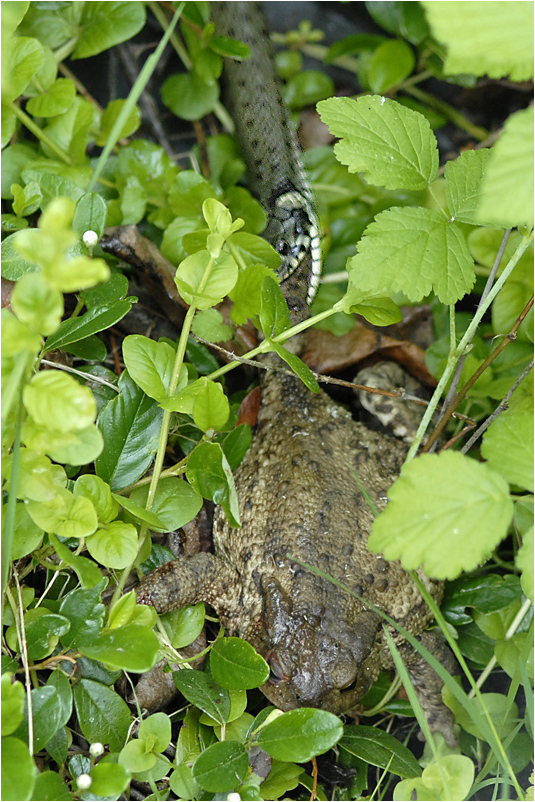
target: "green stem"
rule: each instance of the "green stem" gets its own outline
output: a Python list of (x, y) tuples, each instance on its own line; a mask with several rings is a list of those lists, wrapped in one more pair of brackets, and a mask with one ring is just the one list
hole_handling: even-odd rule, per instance
[(433, 394), (416, 434), (414, 441), (409, 450), (405, 464), (411, 461), (416, 455), (425, 433), (442, 395), (454, 370), (458, 360), (471, 340), (485, 313), (492, 303), (518, 262), (533, 240), (533, 231), (528, 237), (524, 237), (498, 279), (484, 301), (479, 306), (473, 318), (458, 345), (450, 351), (445, 369)]
[(489, 132), (485, 129), (472, 123), (459, 111), (449, 104), (435, 97), (430, 93), (423, 90), (417, 87), (404, 84), (403, 91), (440, 112), (444, 114), (454, 123), (460, 128), (465, 131), (479, 141), (483, 141), (488, 138)]
[(69, 166), (73, 166), (74, 163), (68, 155), (53, 140), (49, 138), (39, 126), (34, 122), (32, 118), (28, 115), (13, 102), (8, 103), (9, 109), (14, 113), (23, 124), (40, 142), (48, 147), (63, 161)]

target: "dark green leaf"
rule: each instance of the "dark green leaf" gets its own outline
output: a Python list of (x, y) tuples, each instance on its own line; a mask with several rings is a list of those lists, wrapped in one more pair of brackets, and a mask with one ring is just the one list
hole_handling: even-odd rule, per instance
[(349, 725), (345, 727), (343, 736), (339, 744), (340, 747), (370, 764), (390, 771), (404, 778), (417, 777), (421, 775), (422, 771), (416, 759), (410, 751), (391, 735), (375, 727)]
[(401, 40), (388, 40), (379, 46), (375, 52), (368, 66), (367, 76), (370, 87), (373, 92), (380, 94), (399, 84), (412, 73), (415, 63), (415, 57), (412, 48)]
[(214, 719), (222, 724), (227, 721), (230, 711), (230, 698), (227, 690), (223, 688), (210, 676), (202, 672), (184, 669), (173, 673), (174, 680), (178, 689), (187, 700), (201, 709)]
[(386, 37), (376, 34), (353, 34), (339, 40), (329, 47), (324, 60), (326, 64), (332, 63), (335, 59), (345, 55), (350, 55), (368, 50), (374, 50), (380, 45), (387, 40)]
[(259, 655), (250, 644), (236, 637), (231, 638), (221, 638), (215, 641), (210, 654), (210, 665), (214, 678), (221, 686), (231, 690), (251, 689), (258, 687), (268, 680), (270, 669), (264, 658)]
[[(72, 737), (70, 732), (67, 727), (61, 727), (52, 737), (45, 748), (50, 757), (59, 765), (63, 765), (67, 760), (69, 749), (72, 743)], [(68, 670), (72, 670), (70, 664)]]
[(84, 360), (103, 362), (107, 354), (107, 349), (105, 343), (95, 335), (92, 335), (77, 342), (64, 347), (65, 351)]
[(109, 666), (138, 673), (149, 671), (154, 666), (159, 646), (158, 641), (154, 633), (146, 627), (138, 624), (130, 624), (101, 635), (89, 645), (87, 644), (81, 647), (84, 653), (91, 658), (99, 660)]
[(285, 713), (267, 725), (259, 733), (255, 741), (272, 757), (279, 760), (299, 762), (306, 762), (314, 756), (322, 754), (330, 749), (339, 741), (343, 734), (343, 726), (339, 718), (332, 713), (311, 708), (299, 708)]
[(57, 642), (58, 637), (65, 634), (70, 628), (70, 622), (61, 615), (47, 614), (39, 617), (28, 622), (26, 628), (26, 636), (28, 640), (28, 655), (30, 659), (35, 660), (41, 659), (51, 653)]
[(477, 625), (475, 622), (471, 622), (459, 628), (459, 634), (457, 642), (462, 653), (473, 662), (481, 666), (485, 666), (494, 656), (495, 644), (495, 640), (486, 635)]
[(100, 414), (97, 423), (104, 437), (106, 447), (95, 463), (96, 474), (109, 483), (113, 490), (121, 490), (139, 479), (149, 466), (157, 449), (163, 412), (156, 402), (144, 394), (131, 379), (126, 370), (119, 379), (120, 394), (105, 407)]
[(193, 777), (201, 787), (208, 791), (215, 792), (225, 792), (237, 787), (245, 777), (249, 768), (247, 752), (241, 744), (231, 741), (224, 741), (213, 744), (198, 757), (193, 767)]
[(130, 311), (134, 298), (116, 302), (108, 309), (95, 308), (76, 318), (72, 318), (63, 322), (57, 330), (45, 343), (45, 349), (50, 350), (63, 347), (109, 328), (123, 318)]
[(103, 282), (84, 292), (84, 299), (88, 309), (101, 308), (110, 308), (117, 302), (124, 299), (128, 293), (128, 280), (126, 276), (118, 272), (113, 272), (107, 282)]
[(287, 83), (284, 89), (284, 98), (288, 106), (293, 110), (300, 109), (306, 106), (314, 104), (319, 101), (332, 96), (335, 92), (334, 82), (326, 73), (319, 70), (304, 70), (295, 74)]
[(94, 562), (88, 558), (73, 554), (67, 545), (58, 540), (55, 535), (49, 533), (49, 538), (57, 553), (63, 562), (72, 567), (78, 575), (83, 588), (91, 588), (99, 583), (102, 578), (102, 574)]
[[(33, 726), (34, 738), (34, 749), (38, 751), (46, 746), (49, 741), (60, 727), (63, 714), (62, 706), (58, 702), (58, 694), (55, 688), (51, 686), (39, 687), (31, 691), (32, 699)], [(14, 731), (14, 736), (28, 741), (28, 710), (26, 701), (23, 723)]]
[(266, 337), (271, 338), (275, 337), (290, 328), (290, 321), (287, 303), (276, 281), (268, 276), (263, 281), (261, 292), (261, 299), (260, 320), (263, 331)]
[(105, 608), (101, 601), (101, 594), (108, 582), (103, 578), (99, 584), (87, 589), (76, 589), (67, 594), (60, 605), (60, 613), (71, 622), (70, 630), (62, 638), (62, 644), (71, 648), (79, 648), (85, 645), (92, 643), (102, 630), (105, 613)]
[(230, 466), (231, 470), (235, 471), (243, 459), (252, 441), (252, 434), (251, 427), (245, 423), (239, 425), (229, 433), (225, 435), (221, 441), (221, 446)]
[(94, 192), (90, 192), (83, 195), (78, 201), (76, 207), (72, 225), (72, 228), (82, 236), (86, 231), (93, 231), (100, 237), (104, 229), (106, 218), (106, 205), (101, 196)]
[(97, 741), (109, 744), (111, 751), (119, 751), (125, 744), (132, 718), (127, 705), (116, 692), (106, 686), (88, 679), (81, 679), (74, 687), (75, 704), (81, 731), (86, 739), (90, 742)]
[(58, 710), (59, 714), (58, 721), (60, 727), (64, 726), (69, 720), (72, 713), (73, 697), (71, 685), (67, 676), (59, 669), (55, 669), (50, 675), (46, 683), (47, 687), (53, 687), (56, 691), (56, 702), (58, 706)]
[(477, 609), (479, 613), (488, 614), (497, 611), (507, 606), (512, 602), (520, 599), (522, 594), (519, 578), (512, 575), (500, 576), (496, 574), (489, 574), (475, 577), (461, 577), (448, 584), (443, 604), (448, 610), (450, 606), (468, 606)]
[(417, 44), (429, 35), (429, 28), (426, 21), (423, 10), (419, 4), (399, 1), (391, 2), (383, 2), (379, 0), (373, 2), (366, 2), (366, 8), (374, 20), (382, 27), (391, 33), (399, 35), (413, 43)]

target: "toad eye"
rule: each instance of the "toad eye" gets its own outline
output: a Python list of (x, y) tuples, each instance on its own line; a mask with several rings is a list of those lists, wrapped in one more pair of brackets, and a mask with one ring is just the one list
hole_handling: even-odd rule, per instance
[(270, 674), (268, 680), (269, 684), (278, 684), (287, 681), (288, 679), (278, 661), (274, 652), (270, 650), (264, 657), (270, 669)]

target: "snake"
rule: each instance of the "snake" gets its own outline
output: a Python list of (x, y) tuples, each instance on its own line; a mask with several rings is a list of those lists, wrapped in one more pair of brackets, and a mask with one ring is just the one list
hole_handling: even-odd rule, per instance
[(235, 125), (235, 133), (247, 168), (249, 187), (264, 209), (268, 220), (264, 236), (281, 256), (281, 263), (278, 272), (289, 307), (298, 315), (307, 314), (306, 305), (312, 302), (319, 284), (322, 265), (319, 223), (296, 135), (283, 99), (266, 20), (259, 2), (211, 2), (212, 18), (218, 34), (242, 41), (250, 47), (251, 57), (242, 61), (226, 58), (224, 69), (224, 99)]

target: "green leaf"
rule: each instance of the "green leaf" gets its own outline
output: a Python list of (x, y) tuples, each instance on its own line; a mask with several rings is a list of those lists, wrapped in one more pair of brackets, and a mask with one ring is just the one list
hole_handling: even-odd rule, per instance
[(72, 800), (72, 795), (68, 787), (60, 775), (54, 771), (44, 771), (36, 776), (34, 791), (31, 800), (37, 802), (58, 802)]
[(90, 773), (93, 782), (91, 783), (90, 793), (99, 797), (109, 798), (114, 797), (119, 797), (127, 787), (131, 779), (130, 773), (120, 763), (107, 763), (102, 760), (97, 765), (93, 767)]
[(195, 705), (205, 712), (212, 718), (222, 724), (227, 721), (230, 710), (230, 700), (228, 692), (223, 688), (210, 676), (202, 672), (184, 669), (173, 673), (174, 680), (178, 689), (188, 701)]
[(38, 270), (38, 264), (32, 259), (27, 259), (21, 255), (14, 246), (14, 242), (19, 232), (15, 232), (4, 239), (1, 244), (2, 266), (2, 277), (13, 281), (17, 281), (27, 272), (34, 272)]
[(454, 578), (461, 572), (475, 569), (506, 534), (513, 514), (513, 506), (506, 481), (486, 465), (477, 462), (457, 452), (446, 451), (438, 455), (422, 455), (404, 467), (400, 477), (388, 492), (389, 505), (375, 520), (368, 543), (369, 550), (383, 553), (387, 560), (400, 559), (405, 569), (415, 569), (422, 566), (427, 575), (436, 578)]
[(2, 739), (2, 772), (1, 779), (3, 797), (17, 802), (31, 799), (38, 771), (32, 757), (29, 753), (27, 745), (17, 738), (9, 738)]
[(72, 59), (81, 59), (93, 56), (131, 38), (143, 28), (146, 17), (144, 6), (136, 2), (93, 2), (83, 6), (80, 31), (81, 31)]
[(481, 199), (476, 218), (482, 223), (487, 221), (504, 228), (517, 226), (521, 224), (532, 226), (534, 212), (532, 188), (534, 168), (533, 144), (534, 140), (533, 107), (512, 114), (505, 123), (504, 132), (492, 150), (481, 190)]
[(270, 339), (281, 334), (291, 326), (288, 308), (285, 298), (276, 281), (267, 275), (262, 284), (261, 297), (260, 322), (265, 336)]
[(52, 653), (58, 643), (59, 637), (65, 634), (70, 628), (70, 623), (64, 616), (52, 614), (48, 614), (44, 608), (37, 608), (35, 611), (44, 612), (40, 616), (34, 617), (30, 614), (34, 611), (28, 611), (25, 617), (26, 625), (26, 635), (28, 639), (28, 655), (31, 660), (40, 660)]
[(83, 496), (90, 499), (98, 514), (99, 522), (108, 523), (116, 518), (119, 511), (119, 504), (112, 496), (110, 487), (98, 477), (90, 474), (84, 474), (77, 479), (73, 490), (74, 497)]
[(63, 433), (56, 430), (48, 429), (45, 425), (41, 426), (28, 419), (23, 426), (23, 441), (30, 448), (42, 453), (47, 453), (54, 461), (74, 465), (84, 465), (92, 462), (99, 456), (103, 449), (102, 435), (94, 424), (82, 430)]
[(343, 139), (334, 148), (338, 160), (347, 165), (351, 173), (363, 171), (366, 181), (390, 189), (423, 189), (436, 178), (438, 169), (438, 152), (435, 138), (427, 120), (420, 114), (404, 107), (396, 102), (380, 96), (365, 96), (356, 101), (348, 98), (332, 98), (319, 103), (318, 108), (321, 118), (328, 126), (332, 134)]
[(444, 304), (452, 304), (469, 292), (475, 280), (473, 262), (468, 250), (464, 236), (460, 229), (436, 211), (422, 208), (401, 208), (397, 207), (380, 213), (374, 222), (369, 225), (359, 245), (359, 251), (349, 264), (350, 279), (352, 284), (364, 293), (378, 295), (401, 291), (412, 301), (418, 302), (433, 290)]
[(119, 381), (120, 394), (103, 409), (98, 418), (98, 424), (106, 443), (106, 448), (95, 462), (96, 473), (116, 491), (127, 487), (142, 476), (150, 464), (157, 449), (163, 413), (155, 401), (146, 396), (125, 371)]
[(360, 314), (370, 322), (375, 325), (384, 326), (399, 322), (402, 318), (402, 314), (399, 308), (390, 298), (382, 296), (367, 296), (354, 286), (351, 274), (347, 292), (337, 304), (337, 308), (341, 308), (346, 314)]
[(44, 48), (37, 39), (24, 36), (19, 36), (9, 42), (8, 61), (8, 74), (2, 82), (2, 99), (6, 103), (15, 99), (22, 94), (43, 63), (45, 58)]
[(301, 70), (292, 76), (287, 82), (284, 88), (284, 100), (291, 110), (297, 110), (309, 105), (312, 105), (323, 99), (331, 97), (335, 92), (334, 82), (330, 76), (320, 70)]
[(137, 739), (129, 742), (121, 751), (119, 758), (120, 764), (124, 769), (130, 773), (134, 773), (150, 771), (156, 764), (156, 756), (152, 751), (148, 750), (144, 741)]
[(161, 616), (161, 619), (171, 639), (172, 644), (175, 649), (180, 649), (192, 643), (198, 636), (202, 630), (205, 620), (205, 606), (202, 601), (194, 605), (189, 605)]
[(496, 418), (484, 434), (481, 452), (491, 468), (502, 476), (511, 484), (518, 485), (529, 490), (533, 491), (533, 454), (534, 442), (533, 413), (527, 410), (509, 409)]
[(147, 741), (152, 740), (152, 751), (157, 752), (163, 752), (168, 747), (172, 737), (171, 728), (171, 721), (168, 715), (162, 712), (158, 712), (141, 721), (138, 738)]
[(409, 3), (397, 0), (385, 2), (378, 2), (374, 0), (366, 3), (366, 8), (371, 17), (376, 21), (378, 25), (391, 33), (400, 36), (414, 44), (418, 44), (429, 35), (429, 29), (422, 10), (419, 4)]
[(38, 117), (52, 117), (63, 114), (67, 111), (75, 99), (76, 93), (76, 88), (72, 80), (65, 78), (58, 78), (48, 89), (47, 91), (29, 100), (26, 105), (26, 111), (32, 115)]
[(210, 665), (214, 679), (223, 687), (233, 690), (257, 688), (267, 681), (270, 669), (266, 662), (254, 649), (250, 644), (238, 638), (221, 638), (215, 641), (210, 654)]
[(223, 741), (211, 745), (198, 757), (193, 767), (193, 777), (203, 789), (212, 792), (226, 792), (236, 788), (246, 776), (249, 766), (247, 753), (241, 744), (231, 741)]
[(81, 650), (89, 657), (104, 662), (107, 666), (137, 673), (142, 673), (150, 670), (155, 664), (159, 646), (158, 641), (154, 633), (146, 627), (138, 624), (130, 624), (101, 635), (89, 645), (84, 645)]
[(432, 2), (422, 2), (425, 12), (435, 38), (448, 48), (444, 68), (445, 74), (468, 73), (478, 76), (487, 75), (491, 78), (501, 78), (507, 76), (513, 81), (521, 81), (533, 78), (533, 7), (530, 3), (518, 2), (505, 4), (490, 2), (480, 2), (476, 4), (459, 3), (454, 9)]
[(108, 308), (93, 308), (83, 315), (64, 321), (55, 333), (45, 342), (45, 349), (50, 350), (58, 348), (63, 348), (69, 344), (77, 342), (101, 331), (108, 329), (120, 320), (129, 312), (132, 305), (136, 299), (132, 298), (126, 300), (118, 301)]
[[(106, 221), (107, 208), (105, 202), (101, 196), (94, 192), (87, 192), (77, 202), (72, 224), (72, 228), (82, 237), (87, 231), (93, 231), (99, 237), (102, 235)], [(127, 278), (119, 274), (112, 274), (107, 284), (111, 284), (116, 287), (116, 282)], [(91, 290), (86, 294), (86, 304), (89, 292), (95, 292), (101, 289), (102, 285), (97, 285), (97, 289)]]
[(49, 427), (63, 432), (76, 431), (87, 428), (94, 420), (96, 416), (96, 405), (91, 392), (87, 387), (81, 385), (70, 375), (60, 371), (48, 370), (39, 373), (33, 376), (29, 384), (24, 388), (23, 397), (24, 403), (29, 413), (37, 424)]
[(104, 527), (99, 527), (95, 533), (86, 538), (86, 547), (93, 558), (104, 566), (120, 570), (129, 567), (135, 560), (139, 549), (138, 533), (134, 525), (121, 521), (113, 521)]
[(199, 311), (195, 315), (191, 329), (194, 334), (207, 341), (216, 343), (231, 339), (233, 335), (234, 331), (230, 326), (224, 325), (221, 313), (217, 309), (210, 309)]
[(49, 539), (62, 561), (76, 572), (79, 578), (83, 588), (91, 588), (96, 585), (101, 581), (102, 577), (101, 573), (97, 565), (90, 559), (73, 554), (67, 546), (59, 541), (54, 535), (49, 533)]
[(168, 395), (169, 388), (174, 372), (174, 366), (176, 358), (176, 351), (168, 343), (155, 341), (141, 335), (128, 335), (123, 342), (123, 354), (126, 366), (132, 379), (148, 396), (162, 402)]
[(219, 87), (217, 81), (208, 86), (195, 71), (171, 75), (164, 83), (161, 89), (162, 102), (179, 118), (190, 121), (198, 120), (212, 111), (219, 97)]
[(311, 708), (303, 708), (287, 712), (280, 716), (260, 730), (254, 742), (260, 746), (272, 757), (278, 760), (291, 761), (301, 763), (327, 751), (339, 741), (343, 734), (343, 725), (339, 718), (332, 713)]
[(106, 585), (106, 580), (101, 578), (99, 584), (87, 589), (76, 589), (68, 593), (62, 601), (59, 611), (61, 615), (68, 619), (71, 623), (71, 627), (61, 638), (62, 645), (72, 649), (76, 649), (93, 642), (98, 636), (102, 630), (105, 614), (105, 608), (101, 601), (101, 594)]
[(375, 93), (381, 94), (399, 84), (412, 73), (415, 65), (415, 58), (413, 50), (406, 42), (399, 40), (386, 40), (376, 49), (368, 66), (367, 77), (371, 90)]
[[(180, 528), (190, 521), (194, 519), (202, 506), (202, 496), (189, 484), (183, 480), (175, 477), (165, 477), (159, 481), (151, 510), (158, 518), (160, 526), (155, 528), (159, 531), (171, 532)], [(148, 495), (148, 485), (133, 490), (129, 499), (144, 508)]]
[(236, 469), (243, 459), (252, 441), (252, 434), (251, 427), (247, 424), (241, 424), (223, 437), (225, 438), (221, 440), (221, 445), (224, 453), (232, 470)]
[[(31, 690), (34, 739), (34, 749), (39, 750), (45, 747), (48, 742), (62, 725), (61, 722), (64, 717), (64, 711), (62, 706), (59, 702), (59, 695), (54, 687), (49, 685)], [(28, 707), (26, 698), (24, 721), (17, 729), (13, 735), (28, 740)]]
[[(122, 506), (124, 510), (136, 520), (146, 523), (151, 528), (162, 531), (165, 527), (164, 523), (159, 518), (156, 514), (145, 509), (145, 507), (133, 502), (130, 498), (116, 494), (113, 495), (116, 501)], [(148, 488), (145, 486), (132, 492), (137, 494), (135, 497), (146, 500), (148, 493)], [(140, 495), (136, 496), (139, 491)]]
[(39, 185), (35, 182), (31, 182), (24, 187), (14, 184), (10, 187), (14, 197), (13, 210), (17, 216), (21, 216), (33, 214), (38, 209), (42, 199), (42, 194)]
[(228, 519), (232, 526), (239, 526), (240, 522), (236, 491), (233, 476), (225, 456), (219, 444), (205, 442), (197, 446), (190, 454), (186, 473), (188, 480), (197, 491), (205, 498), (209, 499), (222, 506)]
[(338, 746), (346, 750), (353, 755), (369, 764), (392, 772), (403, 778), (421, 776), (421, 770), (420, 765), (408, 748), (400, 743), (400, 741), (388, 733), (375, 727), (347, 725), (344, 729), (344, 734)]
[(195, 423), (204, 433), (210, 429), (221, 430), (227, 422), (230, 413), (230, 409), (228, 400), (224, 393), (222, 386), (218, 382), (207, 381), (206, 385), (202, 388), (196, 396), (193, 405), (193, 418)]
[(20, 681), (12, 682), (13, 675), (6, 673), (2, 674), (1, 685), (2, 695), (1, 699), (2, 721), (2, 737), (9, 735), (16, 730), (23, 720), (24, 715), (25, 693), (24, 687)]
[(446, 185), (446, 196), (451, 219), (473, 225), (479, 225), (477, 212), (482, 180), (492, 152), (488, 149), (463, 151), (456, 160), (447, 162), (445, 170)]
[(125, 744), (132, 719), (128, 706), (115, 691), (102, 684), (89, 679), (82, 678), (74, 687), (74, 696), (76, 711), (80, 728), (84, 736), (90, 743), (96, 741), (109, 744), (111, 751), (119, 751)]
[(532, 525), (524, 534), (521, 547), (517, 553), (515, 562), (518, 569), (522, 572), (521, 581), (522, 588), (527, 597), (533, 602), (534, 598), (534, 530)]
[(87, 537), (97, 529), (98, 519), (92, 503), (86, 498), (82, 497), (76, 498), (66, 488), (58, 488), (57, 495), (49, 502), (37, 502), (31, 501), (27, 502), (27, 509), (35, 523), (45, 531), (55, 533), (62, 537)]
[(27, 510), (25, 504), (21, 503), (17, 503), (15, 510), (15, 514), (13, 530), (13, 540), (11, 550), (11, 560), (17, 560), (29, 554), (41, 545), (44, 535), (44, 531), (34, 523)]
[(41, 273), (26, 273), (16, 284), (13, 291), (11, 301), (13, 310), (19, 319), (32, 330), (44, 335), (52, 334), (59, 327), (64, 310), (63, 296), (60, 291), (50, 286)]
[[(100, 131), (95, 140), (95, 144), (101, 147), (105, 146), (113, 128), (126, 102), (124, 99), (118, 99), (110, 102), (107, 106), (102, 115), (100, 123)], [(141, 123), (141, 113), (140, 108), (136, 105), (131, 112), (117, 138), (119, 139), (128, 137), (138, 129)]]
[(268, 267), (258, 264), (251, 264), (239, 273), (237, 283), (229, 294), (230, 298), (234, 303), (231, 313), (231, 317), (234, 323), (241, 325), (245, 323), (248, 318), (253, 318), (260, 313), (261, 307), (261, 295), (264, 278), (268, 277), (276, 282), (276, 274)]
[(291, 367), (294, 372), (303, 382), (310, 391), (317, 393), (320, 391), (319, 385), (312, 372), (304, 362), (297, 356), (276, 342), (271, 342), (271, 348)]
[[(233, 257), (223, 251), (218, 258), (213, 259), (207, 250), (202, 250), (188, 257), (178, 266), (175, 277), (175, 282), (180, 294), (188, 304), (195, 306), (200, 309), (207, 309), (219, 303), (233, 288), (238, 278), (238, 267)], [(207, 277), (205, 275), (210, 264), (211, 268)]]

